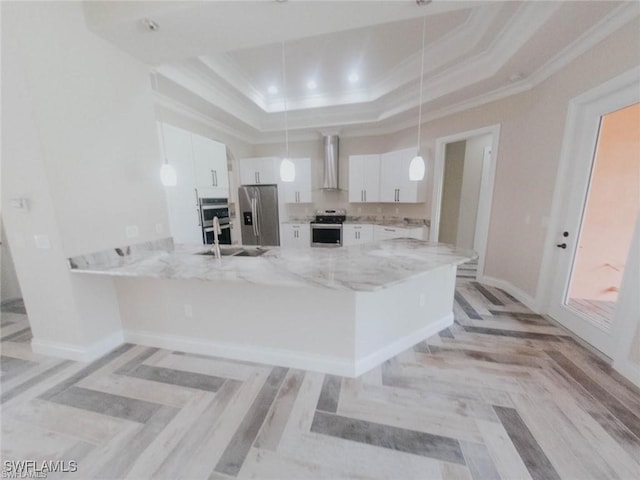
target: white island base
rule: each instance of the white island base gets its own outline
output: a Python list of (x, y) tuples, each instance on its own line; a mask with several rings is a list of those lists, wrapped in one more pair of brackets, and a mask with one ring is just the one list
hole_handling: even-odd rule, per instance
[(456, 264), (447, 264), (410, 277), (381, 289), (368, 291), (229, 282), (118, 277), (116, 282), (125, 341), (137, 344), (187, 352), (317, 371), (351, 377), (358, 376), (452, 324)]

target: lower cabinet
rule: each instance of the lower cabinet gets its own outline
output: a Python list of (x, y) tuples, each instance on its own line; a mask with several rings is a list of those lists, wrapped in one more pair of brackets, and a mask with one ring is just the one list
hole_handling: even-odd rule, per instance
[(283, 223), (281, 226), (281, 247), (298, 248), (306, 248), (310, 247), (310, 225), (307, 223), (301, 224)]
[(424, 229), (421, 227), (405, 228), (407, 227), (392, 227), (376, 225), (374, 227), (374, 240), (377, 241), (396, 238), (413, 238), (423, 240), (424, 238)]
[(343, 245), (346, 246), (369, 243), (374, 241), (374, 226), (370, 224), (343, 224)]

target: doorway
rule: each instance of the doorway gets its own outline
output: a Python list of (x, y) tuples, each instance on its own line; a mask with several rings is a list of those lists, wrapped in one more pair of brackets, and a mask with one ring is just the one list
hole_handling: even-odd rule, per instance
[(547, 279), (546, 291), (549, 315), (607, 356), (614, 357), (615, 304), (622, 285), (622, 280), (640, 203), (640, 95), (637, 88), (638, 72), (624, 75), (575, 99), (570, 105), (553, 209), (541, 280)]
[(497, 125), (436, 139), (436, 155), (434, 173), (434, 187), (431, 218), (430, 241), (453, 244), (460, 248), (475, 250), (478, 254), (478, 264), (476, 278), (481, 278), (483, 274), (495, 172), (495, 152), (497, 148), (499, 129)]
[(610, 332), (635, 223), (637, 213), (640, 207), (640, 102), (602, 116), (596, 149), (591, 170), (591, 177), (582, 217), (582, 222), (565, 301), (568, 307)]

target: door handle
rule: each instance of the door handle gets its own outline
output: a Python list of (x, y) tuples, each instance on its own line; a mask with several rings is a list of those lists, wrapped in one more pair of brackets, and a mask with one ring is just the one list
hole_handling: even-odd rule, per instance
[(364, 199), (365, 203), (367, 200), (367, 196), (366, 194), (367, 192), (365, 188), (364, 193)]
[(361, 190), (361, 202), (364, 202), (364, 190)]
[(213, 168), (211, 171), (210, 169), (211, 175), (212, 186), (216, 187), (215, 178), (215, 174)]
[(558, 248), (565, 249), (567, 248), (567, 244), (565, 243), (561, 243), (556, 245)]
[(259, 183), (258, 176), (258, 172), (254, 172), (254, 178), (256, 183)]

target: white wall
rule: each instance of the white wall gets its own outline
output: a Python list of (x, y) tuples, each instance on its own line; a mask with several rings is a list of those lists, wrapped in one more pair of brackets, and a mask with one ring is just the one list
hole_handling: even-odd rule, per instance
[(458, 221), (457, 235), (455, 244), (459, 247), (469, 249), (474, 249), (479, 197), (483, 171), (484, 151), (485, 147), (490, 147), (492, 143), (492, 135), (486, 135), (471, 138), (466, 141), (464, 164)]
[[(38, 128), (39, 142), (44, 152), (44, 167), (64, 251), (69, 257), (132, 242), (125, 234), (125, 226), (136, 225), (139, 229), (139, 240), (166, 237), (168, 220), (158, 173), (161, 164), (147, 67), (88, 31), (85, 26), (82, 5), (75, 2), (55, 2), (27, 3), (18, 2), (3, 7), (3, 37), (18, 36), (16, 43), (28, 90), (33, 102), (33, 116)], [(157, 234), (156, 224), (162, 225), (164, 233)]]
[(0, 301), (3, 302), (16, 299), (21, 298), (22, 294), (20, 288), (11, 253), (2, 223), (0, 220), (1, 239), (0, 266), (1, 264), (0, 279)]
[(618, 347), (613, 359), (615, 368), (640, 387), (640, 303), (637, 298), (640, 290), (640, 214), (638, 214), (630, 250), (627, 261), (621, 288), (616, 307), (612, 333), (615, 343)]
[[(30, 209), (26, 214), (10, 208), (3, 211), (3, 218), (34, 336), (33, 346), (36, 350), (85, 360), (100, 354), (118, 342), (121, 329), (117, 300), (112, 282), (103, 278), (81, 278), (69, 272), (66, 257), (168, 236), (168, 219), (158, 173), (161, 165), (147, 68), (86, 30), (80, 2), (2, 2), (2, 143), (3, 177), (2, 203), (6, 205), (9, 198), (20, 197), (29, 199)], [(34, 235), (46, 235), (50, 248), (36, 248)], [(125, 237), (125, 226), (138, 226), (139, 234), (135, 239)]]

